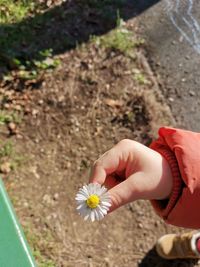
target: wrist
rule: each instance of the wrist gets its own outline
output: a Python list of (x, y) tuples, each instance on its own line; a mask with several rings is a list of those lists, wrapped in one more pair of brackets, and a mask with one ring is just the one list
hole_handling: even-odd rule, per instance
[[(183, 183), (180, 172), (178, 163), (176, 158), (173, 152), (167, 148), (163, 146), (159, 146), (161, 147), (151, 147), (161, 154), (164, 159), (166, 160), (171, 171), (173, 182), (172, 186), (172, 190), (168, 197), (164, 198), (160, 198), (160, 202), (159, 199), (155, 199), (151, 201), (158, 214), (164, 218), (167, 218), (168, 215), (176, 203), (181, 193), (183, 187)], [(168, 198), (168, 201), (165, 203), (163, 200), (165, 199)]]

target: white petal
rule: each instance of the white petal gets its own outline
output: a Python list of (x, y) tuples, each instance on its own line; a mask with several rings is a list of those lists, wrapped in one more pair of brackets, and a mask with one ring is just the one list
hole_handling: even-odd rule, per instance
[(104, 206), (100, 207), (103, 209), (101, 210), (106, 210), (107, 214), (109, 210), (109, 208), (107, 207), (102, 207)]
[(100, 203), (109, 203), (110, 205), (111, 201), (110, 199), (104, 199), (100, 198)]
[(82, 205), (86, 206), (86, 205), (85, 201), (76, 201), (77, 205), (77, 207), (81, 206)]
[(88, 207), (83, 206), (82, 208), (78, 210), (78, 213), (82, 216), (84, 217), (85, 216), (91, 212), (86, 208)]
[(104, 214), (100, 211), (102, 210), (99, 210), (97, 211), (98, 215), (98, 220), (100, 220), (104, 218)]
[(87, 197), (89, 196), (88, 190), (86, 190), (80, 189), (78, 193)]
[(88, 185), (89, 196), (90, 195), (97, 193), (96, 192), (95, 188), (95, 184), (91, 183)]
[(91, 221), (94, 222), (95, 220), (95, 213), (92, 209), (90, 216)]
[(105, 215), (107, 214), (107, 210), (105, 209), (100, 206), (98, 207), (101, 212)]
[(94, 184), (93, 182), (94, 187), (97, 189), (101, 188), (101, 185), (97, 183)]
[(87, 188), (88, 192), (89, 197), (91, 194), (91, 189), (89, 185), (88, 186), (88, 190)]
[(76, 200), (77, 206), (77, 207), (81, 205), (87, 206), (86, 205), (85, 201), (80, 200)]
[(102, 209), (107, 211), (108, 212), (109, 211), (109, 207), (103, 206), (101, 204), (101, 207)]
[(101, 205), (104, 206), (110, 207), (111, 205), (111, 203), (103, 201), (101, 201)]
[(98, 220), (98, 213), (96, 209), (94, 209), (95, 220)]
[(106, 196), (105, 192), (106, 194), (107, 190), (104, 186), (101, 188), (101, 193), (102, 197), (104, 193)]
[(88, 219), (90, 215), (91, 214), (87, 214), (84, 218), (85, 221), (88, 220)]
[(95, 193), (97, 195), (100, 197), (102, 193), (100, 192), (102, 191), (101, 188), (96, 188)]
[(84, 207), (86, 208), (86, 207), (85, 203), (81, 203), (77, 208), (77, 210), (78, 210)]
[(77, 201), (82, 200), (84, 200), (82, 201), (87, 200), (87, 197), (85, 195), (77, 194), (75, 198), (75, 200), (79, 200)]
[(97, 210), (93, 211), (95, 212), (95, 218), (96, 220), (100, 220), (100, 216), (98, 211)]
[[(80, 189), (79, 190), (75, 198), (77, 203), (77, 209), (79, 214), (84, 217), (84, 220), (90, 219), (92, 222), (96, 220), (100, 220), (106, 215), (108, 211), (110, 206), (111, 206), (109, 192), (108, 194), (107, 189), (99, 184), (89, 183), (91, 184), (85, 185)], [(100, 197), (100, 202), (97, 208), (93, 209), (91, 209), (86, 205), (86, 201), (88, 197), (93, 194), (94, 194)]]
[(85, 184), (82, 188), (83, 190), (87, 192), (88, 190), (88, 186), (86, 185)]

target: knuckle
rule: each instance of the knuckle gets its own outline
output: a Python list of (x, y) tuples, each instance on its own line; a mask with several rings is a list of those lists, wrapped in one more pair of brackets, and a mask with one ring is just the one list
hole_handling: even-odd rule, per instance
[(122, 200), (120, 196), (118, 194), (114, 193), (113, 193), (111, 197), (112, 205), (116, 208), (120, 207), (121, 206), (123, 201)]
[(133, 140), (127, 139), (122, 139), (118, 144), (118, 145), (123, 146), (129, 146), (133, 144), (135, 142)]

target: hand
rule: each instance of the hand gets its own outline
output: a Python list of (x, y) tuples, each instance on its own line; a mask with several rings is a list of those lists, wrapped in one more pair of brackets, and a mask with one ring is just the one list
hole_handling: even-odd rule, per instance
[(109, 189), (112, 205), (110, 211), (112, 211), (127, 203), (140, 199), (167, 199), (172, 191), (173, 179), (168, 163), (162, 155), (155, 151), (135, 141), (126, 139), (121, 141), (115, 146), (100, 157), (94, 164), (89, 182), (103, 184)]

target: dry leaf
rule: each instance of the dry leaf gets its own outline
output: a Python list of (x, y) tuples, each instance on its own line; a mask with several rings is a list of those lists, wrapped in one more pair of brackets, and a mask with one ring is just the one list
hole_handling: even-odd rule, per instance
[(119, 100), (109, 99), (105, 99), (105, 103), (109, 106), (114, 108), (115, 106), (117, 108), (122, 107), (123, 103), (123, 102)]

